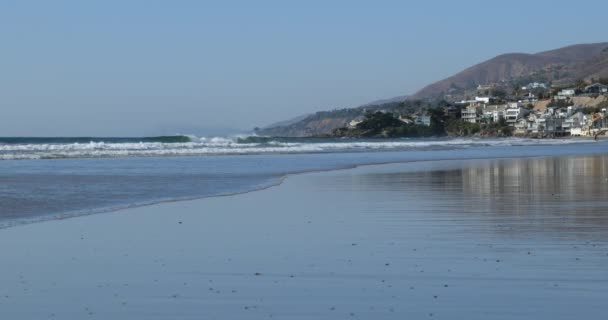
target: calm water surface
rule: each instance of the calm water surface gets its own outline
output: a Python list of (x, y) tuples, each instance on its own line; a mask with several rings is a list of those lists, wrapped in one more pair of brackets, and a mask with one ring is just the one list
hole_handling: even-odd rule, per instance
[[(556, 155), (595, 154), (605, 153), (608, 148), (608, 143), (567, 140), (528, 141), (492, 140), (497, 145), (479, 146), (484, 140), (476, 141), (475, 146), (461, 141), (456, 149), (452, 144), (437, 146), (421, 140), (399, 144), (420, 144), (424, 146), (398, 151), (372, 152), (342, 152), (295, 154), (258, 154), (182, 157), (104, 158), (88, 158), (45, 160), (0, 160), (0, 228), (22, 223), (89, 214), (166, 201), (189, 199), (250, 191), (277, 184), (285, 174), (352, 167), (366, 164), (431, 160), (509, 157), (522, 157)], [(510, 144), (524, 142), (528, 145), (515, 146)], [(454, 141), (430, 141), (436, 144)]]
[(608, 156), (589, 155), (512, 159), (434, 161), (366, 167), (289, 177), (282, 186), (248, 194), (138, 208), (121, 212), (30, 225), (0, 230), (3, 271), (0, 275), (0, 318), (23, 319), (350, 319), (605, 319), (608, 293)]

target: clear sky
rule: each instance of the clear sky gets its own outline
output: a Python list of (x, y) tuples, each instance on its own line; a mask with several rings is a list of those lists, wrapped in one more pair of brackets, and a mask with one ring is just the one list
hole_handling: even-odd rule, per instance
[(314, 111), (354, 106), (375, 100), (412, 93), (429, 83), (501, 53), (514, 52), (536, 52), (572, 44), (608, 41), (606, 18), (608, 4), (605, 0), (571, 1), (365, 1), (177, 1), (130, 0), (60, 1), (0, 0), (0, 136), (72, 136), (76, 135), (135, 136), (180, 133), (200, 134), (249, 129)]

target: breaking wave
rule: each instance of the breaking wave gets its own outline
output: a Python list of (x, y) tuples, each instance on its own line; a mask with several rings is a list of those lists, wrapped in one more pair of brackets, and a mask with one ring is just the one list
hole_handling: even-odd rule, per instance
[(95, 142), (120, 143), (152, 142), (165, 143), (182, 143), (191, 142), (197, 137), (182, 135), (175, 135), (171, 136), (139, 137), (50, 137), (0, 137), (0, 145), (13, 145), (44, 144), (79, 144)]
[(53, 159), (76, 158), (152, 157), (173, 156), (203, 156), (226, 155), (300, 153), (355, 152), (376, 151), (435, 150), (453, 149), (486, 146), (509, 146), (548, 145), (582, 143), (590, 143), (590, 140), (580, 139), (536, 139), (514, 138), (489, 139), (483, 138), (427, 139), (360, 140), (352, 139), (304, 138), (224, 137), (198, 137), (181, 135), (141, 138), (0, 138), (0, 160)]

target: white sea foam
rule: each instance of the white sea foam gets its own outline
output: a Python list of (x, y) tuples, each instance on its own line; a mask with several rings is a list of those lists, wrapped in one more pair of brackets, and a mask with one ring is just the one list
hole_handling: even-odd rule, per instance
[(291, 153), (314, 153), (327, 152), (413, 150), (429, 148), (438, 149), (461, 148), (480, 146), (503, 146), (548, 145), (582, 143), (589, 143), (589, 140), (575, 139), (525, 139), (521, 138), (499, 139), (483, 139), (463, 138), (434, 140), (406, 139), (386, 141), (322, 140), (313, 142), (296, 140), (290, 141), (273, 141), (249, 143), (239, 143), (234, 139), (219, 137), (204, 137), (200, 138), (192, 137), (193, 142), (179, 143), (144, 142), (128, 143), (107, 143), (101, 142), (58, 144), (12, 144), (0, 145), (0, 160), (47, 159), (70, 158), (142, 157), (149, 156), (192, 156)]

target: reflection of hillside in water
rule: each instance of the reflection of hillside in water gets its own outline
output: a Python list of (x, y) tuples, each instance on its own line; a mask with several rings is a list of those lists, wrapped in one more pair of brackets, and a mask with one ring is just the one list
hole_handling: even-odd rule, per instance
[(471, 210), (497, 212), (497, 213), (558, 215), (562, 212), (566, 218), (569, 214), (592, 213), (603, 215), (603, 209), (607, 204), (606, 193), (608, 189), (608, 164), (606, 156), (592, 156), (588, 157), (550, 158), (507, 160), (497, 160), (481, 163), (477, 166), (465, 167), (458, 171), (446, 172), (430, 172), (440, 180), (449, 181), (454, 178), (460, 180), (464, 195), (475, 200), (468, 203)]
[[(519, 233), (524, 232), (549, 232), (558, 237), (608, 237), (608, 171), (608, 156), (585, 156), (581, 157), (542, 158), (471, 161), (465, 161), (451, 164), (438, 162), (427, 171), (411, 172), (388, 172), (365, 174), (355, 178), (353, 187), (369, 191), (376, 197), (385, 197), (384, 201), (401, 201), (403, 209), (399, 214), (410, 212), (419, 213), (444, 214), (457, 219), (480, 219), (475, 224), (480, 223), (491, 228), (493, 232)], [(397, 192), (401, 200), (394, 200)]]

